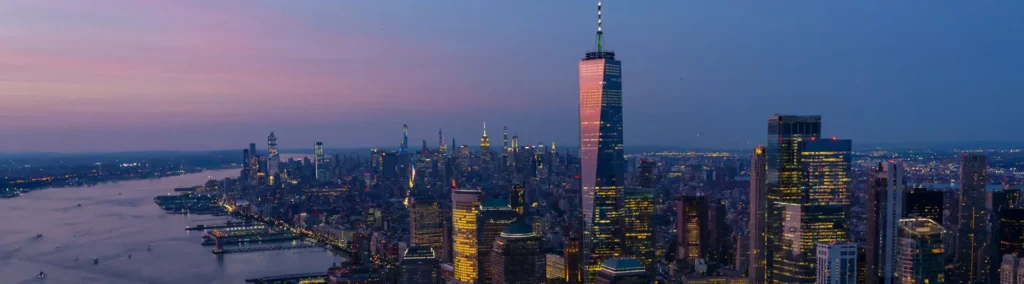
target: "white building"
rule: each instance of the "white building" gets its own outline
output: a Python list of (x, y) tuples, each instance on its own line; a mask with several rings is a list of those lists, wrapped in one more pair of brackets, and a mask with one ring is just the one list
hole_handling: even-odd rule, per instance
[(817, 270), (816, 283), (821, 284), (852, 284), (857, 283), (857, 243), (818, 243), (816, 252)]
[(1000, 284), (1024, 284), (1024, 257), (1018, 257), (1013, 254), (1007, 254), (1002, 256), (1002, 262), (1000, 268)]

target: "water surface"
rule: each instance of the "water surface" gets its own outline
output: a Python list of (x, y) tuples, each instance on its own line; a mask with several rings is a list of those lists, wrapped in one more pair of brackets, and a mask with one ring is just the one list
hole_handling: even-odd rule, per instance
[[(199, 245), (202, 231), (184, 231), (188, 225), (223, 223), (228, 217), (167, 214), (152, 201), (154, 196), (171, 193), (174, 188), (200, 185), (211, 179), (238, 176), (238, 170), (218, 170), (158, 179), (126, 181), (85, 187), (49, 189), (34, 191), (12, 199), (0, 199), (0, 283), (242, 283), (248, 278), (295, 273), (324, 272), (334, 262), (340, 263), (343, 259), (320, 249), (287, 250), (217, 256), (211, 253), (212, 247)], [(41, 270), (48, 275), (43, 281), (34, 278)], [(99, 264), (93, 265), (92, 258), (99, 258)]]

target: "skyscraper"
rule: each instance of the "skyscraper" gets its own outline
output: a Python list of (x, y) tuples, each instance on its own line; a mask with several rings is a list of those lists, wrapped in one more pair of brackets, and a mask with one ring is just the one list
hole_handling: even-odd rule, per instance
[(564, 255), (566, 271), (566, 281), (570, 284), (578, 284), (583, 283), (584, 275), (583, 269), (582, 254), (580, 250), (581, 242), (578, 234), (570, 231), (569, 236), (566, 238), (564, 246)]
[(706, 258), (708, 247), (708, 205), (706, 196), (682, 196), (677, 199), (677, 213), (676, 224), (678, 251), (677, 260), (682, 261), (682, 266), (688, 267), (700, 259)]
[(478, 222), (477, 218), (479, 213), (480, 199), (482, 193), (478, 190), (462, 189), (456, 189), (452, 194), (452, 206), (453, 242), (454, 249), (453, 252), (455, 282), (465, 284), (472, 284), (479, 281), (478, 236)]
[(511, 207), (515, 212), (521, 216), (525, 214), (526, 199), (525, 198), (525, 187), (519, 183), (515, 183), (510, 187), (509, 198), (509, 203)]
[(654, 188), (656, 179), (655, 170), (656, 162), (651, 159), (641, 159), (639, 163), (638, 170), (638, 177), (637, 186), (641, 188)]
[(625, 255), (636, 259), (649, 268), (652, 268), (654, 263), (654, 230), (653, 217), (655, 209), (653, 190), (649, 188), (631, 188), (624, 191), (623, 227), (625, 234), (624, 242), (623, 246)]
[(428, 246), (410, 246), (406, 251), (403, 258), (400, 263), (400, 283), (432, 284), (439, 283), (440, 278), (439, 263), (434, 250)]
[(988, 224), (990, 211), (988, 212), (986, 204), (986, 193), (985, 186), (987, 182), (986, 166), (986, 156), (979, 154), (970, 153), (961, 155), (960, 176), (961, 185), (960, 198), (959, 221), (956, 248), (957, 246), (953, 279), (957, 283), (963, 283), (986, 282), (990, 272), (990, 254), (985, 251), (985, 245), (989, 238)]
[(323, 142), (315, 142), (314, 150), (315, 160), (315, 179), (318, 181), (322, 181), (326, 180), (326, 167), (324, 157)]
[(766, 160), (766, 152), (764, 146), (759, 146), (755, 148), (751, 158), (750, 181), (750, 189), (749, 198), (750, 206), (749, 211), (750, 215), (748, 228), (750, 241), (749, 242), (750, 249), (749, 262), (750, 267), (748, 272), (749, 284), (764, 284), (766, 280), (765, 270), (766, 234), (767, 203), (766, 194), (766, 173), (767, 169)]
[(489, 270), (492, 274), (492, 281), (488, 282), (496, 284), (545, 283), (545, 255), (541, 253), (541, 238), (533, 231), (531, 226), (524, 221), (517, 221), (508, 226), (495, 240), (493, 244), (493, 250), (490, 254), (491, 258), (488, 262), (491, 266)]
[(903, 218), (925, 218), (930, 219), (940, 224), (944, 224), (943, 213), (944, 206), (943, 205), (944, 201), (943, 192), (924, 188), (915, 188), (908, 191), (904, 197)]
[(817, 262), (816, 267), (817, 271), (816, 284), (853, 284), (857, 283), (857, 243), (840, 242), (838, 243), (821, 243), (817, 244)]
[(267, 170), (267, 175), (271, 177), (271, 180), (278, 172), (280, 159), (278, 146), (276, 137), (273, 131), (268, 135), (268, 147)]
[(635, 259), (627, 258), (617, 258), (607, 260), (602, 266), (595, 283), (602, 284), (646, 284), (652, 281), (651, 276), (640, 262)]
[(486, 121), (483, 124), (483, 133), (480, 140), (480, 152), (481, 158), (485, 167), (490, 167), (491, 157), (490, 142), (489, 138), (487, 134)]
[(913, 284), (944, 283), (945, 281), (943, 256), (944, 252), (941, 235), (943, 231), (942, 226), (930, 219), (903, 219), (898, 221), (899, 237), (896, 276), (898, 283)]
[(999, 284), (1024, 284), (1024, 257), (1018, 257), (1018, 255), (1012, 254), (1006, 254), (1001, 256), (1002, 261), (1000, 267), (1000, 275)]
[(414, 191), (409, 207), (411, 246), (423, 246), (430, 247), (434, 253), (440, 253), (444, 248), (444, 236), (443, 217), (441, 210), (441, 204), (432, 195), (421, 192)]
[(585, 276), (588, 282), (593, 282), (597, 273), (606, 259), (618, 256), (621, 251), (622, 230), (618, 226), (621, 209), (621, 194), (624, 187), (625, 171), (625, 161), (623, 153), (623, 128), (621, 62), (615, 59), (615, 53), (604, 50), (601, 26), (601, 1), (598, 2), (597, 45), (596, 51), (588, 52), (579, 63), (580, 166), (581, 172), (582, 211), (584, 218), (584, 250), (584, 261), (587, 269)]
[(999, 212), (998, 222), (999, 236), (998, 255), (1013, 254), (1024, 256), (1024, 209), (1015, 208), (1004, 209)]
[(810, 283), (815, 281), (815, 244), (820, 243), (828, 243), (845, 241), (847, 232), (844, 225), (846, 221), (845, 211), (848, 204), (848, 189), (850, 181), (851, 151), (852, 144), (850, 140), (824, 139), (808, 139), (796, 142), (796, 161), (800, 168), (798, 180), (803, 185), (796, 190), (795, 203), (779, 202), (783, 209), (781, 239), (779, 250), (773, 252), (773, 267), (769, 270), (773, 275), (773, 283)]
[(490, 263), (491, 259), (490, 255), (492, 252), (495, 239), (507, 229), (513, 222), (517, 220), (518, 214), (516, 214), (504, 199), (490, 198), (483, 202), (480, 206), (478, 218), (478, 233), (477, 238), (478, 242), (479, 274), (479, 278), (481, 282), (486, 283), (491, 282)]
[(562, 255), (556, 254), (546, 254), (545, 259), (545, 273), (546, 279), (553, 280), (558, 280), (565, 281), (566, 277), (566, 268), (565, 259)]
[(881, 164), (872, 171), (869, 183), (868, 194), (867, 231), (867, 275), (866, 279), (867, 283), (891, 284), (895, 282), (898, 233), (897, 223), (903, 216), (903, 199), (905, 187), (904, 178), (905, 173), (901, 165), (892, 162)]
[(782, 115), (775, 114), (768, 119), (768, 136), (765, 154), (766, 160), (766, 201), (766, 232), (765, 259), (766, 283), (775, 283), (779, 273), (791, 273), (775, 267), (784, 255), (781, 249), (783, 238), (783, 213), (786, 207), (783, 203), (794, 204), (799, 203), (802, 198), (800, 191), (804, 181), (803, 168), (800, 162), (799, 142), (806, 140), (821, 138), (821, 116), (804, 116)]
[(408, 139), (408, 126), (405, 124), (403, 124), (403, 138), (400, 149), (399, 151), (402, 152), (407, 151), (409, 146)]

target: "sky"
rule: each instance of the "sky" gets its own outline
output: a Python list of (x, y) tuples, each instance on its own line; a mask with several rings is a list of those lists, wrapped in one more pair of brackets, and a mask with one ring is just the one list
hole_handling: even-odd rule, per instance
[[(436, 148), (438, 127), (459, 144), (477, 145), (484, 120), (493, 141), (499, 141), (503, 124), (526, 143), (578, 144), (578, 99), (577, 62), (595, 46), (596, 1), (307, 1), (229, 0), (220, 1), (0, 0), (0, 152), (56, 151), (63, 152), (236, 149), (255, 141), (262, 146), (272, 130), (283, 148), (311, 148), (315, 140), (329, 147), (399, 146), (403, 123), (410, 126), (410, 144), (417, 149), (423, 139)], [(615, 51), (623, 66), (625, 144), (710, 148), (749, 148), (765, 142), (767, 117), (774, 113), (823, 115), (823, 134), (867, 142), (1024, 141), (1024, 32), (1024, 1), (749, 1), (607, 0), (604, 4), (605, 46)]]

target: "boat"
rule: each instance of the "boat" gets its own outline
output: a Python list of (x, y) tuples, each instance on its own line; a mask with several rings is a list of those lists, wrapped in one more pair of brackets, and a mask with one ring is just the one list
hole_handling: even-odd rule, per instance
[(44, 272), (40, 271), (40, 272), (37, 276), (37, 278), (42, 279), (44, 279), (46, 276)]
[(41, 234), (39, 234), (35, 237), (37, 238), (41, 238), (44, 236)]
[(94, 265), (98, 264), (99, 260), (96, 258), (94, 258), (93, 261)]

